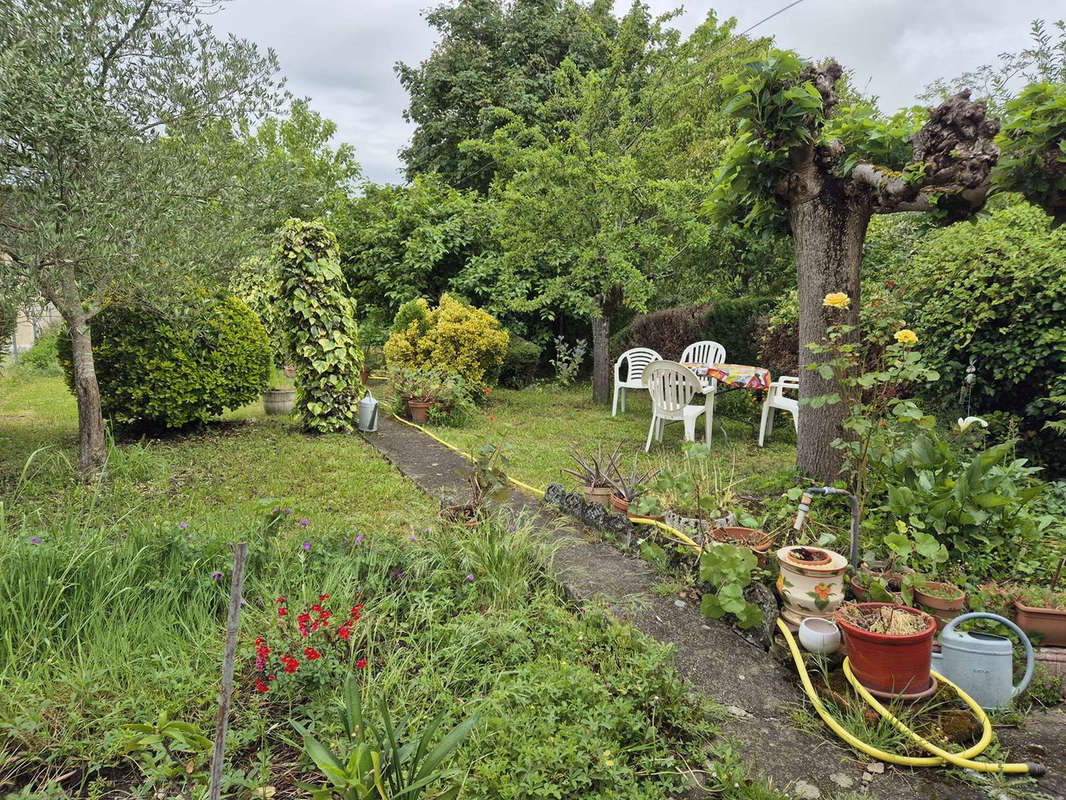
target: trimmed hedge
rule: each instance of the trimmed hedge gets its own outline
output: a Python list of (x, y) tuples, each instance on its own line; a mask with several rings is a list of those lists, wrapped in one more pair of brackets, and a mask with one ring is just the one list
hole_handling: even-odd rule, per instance
[[(164, 318), (145, 308), (119, 305), (108, 306), (93, 318), (91, 325), (95, 366), (104, 415), (119, 426), (140, 425), (157, 428), (178, 428), (206, 420), (228, 408), (237, 408), (257, 398), (269, 379), (272, 361), (269, 339), (258, 317), (238, 298), (198, 291), (183, 299), (184, 308), (172, 318)], [(70, 338), (64, 327), (58, 341), (58, 355), (69, 387), (73, 390), (73, 369)]]
[(499, 382), (506, 386), (518, 389), (524, 388), (533, 382), (539, 367), (542, 353), (542, 348), (536, 344), (511, 332), (510, 337), (499, 374)]

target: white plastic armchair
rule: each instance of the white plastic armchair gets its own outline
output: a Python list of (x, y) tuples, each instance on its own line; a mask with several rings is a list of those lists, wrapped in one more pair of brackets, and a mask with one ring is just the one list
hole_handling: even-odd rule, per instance
[[(616, 361), (614, 367), (614, 391), (612, 411), (612, 416), (617, 416), (619, 400), (621, 396), (621, 411), (625, 414), (625, 395), (626, 389), (645, 389), (642, 379), (645, 369), (649, 363), (663, 359), (655, 350), (649, 348), (637, 347), (625, 351)], [(624, 361), (626, 366), (626, 379), (622, 379), (622, 367)]]
[(791, 414), (795, 430), (798, 436), (798, 400), (785, 396), (784, 391), (799, 391), (799, 378), (794, 376), (782, 376), (771, 382), (763, 406), (758, 445), (762, 448), (765, 437), (772, 434), (774, 418), (773, 409), (779, 409), (787, 411)]
[(645, 449), (649, 451), (653, 438), (662, 441), (665, 424), (669, 421), (683, 421), (686, 441), (695, 441), (695, 424), (697, 419), (705, 410), (703, 405), (688, 405), (694, 396), (703, 390), (696, 374), (678, 362), (660, 360), (648, 364), (643, 373), (643, 382), (649, 391), (652, 402), (652, 418)]
[[(719, 343), (708, 340), (703, 340), (688, 345), (683, 352), (680, 359), (681, 363), (696, 363), (703, 364), (724, 363), (726, 358), (726, 351), (724, 346)], [(706, 394), (707, 432), (707, 443), (711, 445), (711, 433), (713, 425), (713, 420), (715, 397), (717, 389), (717, 380), (713, 378), (699, 378), (702, 390)]]

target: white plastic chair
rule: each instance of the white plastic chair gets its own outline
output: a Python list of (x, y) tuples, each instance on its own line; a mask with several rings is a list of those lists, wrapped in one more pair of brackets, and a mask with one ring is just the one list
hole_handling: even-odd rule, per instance
[[(688, 345), (683, 352), (680, 359), (681, 363), (696, 363), (703, 364), (724, 363), (726, 358), (726, 349), (719, 343), (708, 340), (702, 340)], [(713, 420), (715, 397), (717, 389), (717, 380), (713, 378), (701, 378), (700, 379), (702, 390), (707, 396), (705, 405), (707, 415), (707, 444), (711, 445), (711, 433), (713, 425)]]
[(697, 418), (706, 411), (703, 405), (688, 405), (694, 396), (702, 391), (701, 383), (695, 373), (677, 362), (661, 360), (648, 364), (643, 373), (643, 383), (649, 391), (652, 402), (652, 418), (645, 449), (649, 451), (653, 437), (662, 442), (665, 423), (669, 421), (683, 421), (686, 441), (695, 441), (695, 425)]
[[(663, 360), (661, 356), (655, 351), (649, 348), (638, 347), (627, 350), (619, 357), (614, 366), (614, 393), (612, 411), (612, 417), (617, 415), (620, 395), (622, 413), (626, 412), (625, 397), (626, 389), (645, 389), (642, 379), (645, 368), (650, 362)], [(621, 380), (621, 369), (623, 362), (627, 362), (626, 379)]]
[(781, 409), (787, 411), (791, 414), (795, 430), (798, 436), (798, 400), (784, 395), (784, 391), (799, 391), (799, 378), (792, 376), (783, 376), (771, 382), (763, 405), (758, 444), (762, 448), (765, 437), (772, 434), (774, 418), (773, 409)]

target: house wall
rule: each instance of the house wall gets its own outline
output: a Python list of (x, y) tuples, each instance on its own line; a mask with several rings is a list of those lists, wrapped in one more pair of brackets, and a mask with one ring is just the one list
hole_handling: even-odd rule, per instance
[(40, 335), (52, 327), (61, 323), (63, 319), (52, 304), (37, 306), (26, 306), (20, 312), (16, 326), (15, 334), (10, 345), (11, 352), (17, 355), (29, 349)]

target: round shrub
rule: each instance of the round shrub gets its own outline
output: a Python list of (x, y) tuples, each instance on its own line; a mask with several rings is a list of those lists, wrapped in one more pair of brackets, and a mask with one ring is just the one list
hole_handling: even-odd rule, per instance
[(539, 367), (542, 353), (542, 348), (536, 344), (511, 332), (507, 347), (499, 374), (499, 380), (502, 385), (517, 389), (524, 388), (532, 382)]
[[(104, 415), (118, 425), (140, 425), (163, 428), (178, 428), (216, 416), (227, 408), (236, 408), (257, 398), (270, 376), (271, 354), (268, 336), (257, 316), (236, 297), (199, 291), (185, 298), (179, 313), (165, 319), (149, 309), (120, 305), (109, 305), (92, 319), (91, 328), (95, 365)], [(59, 357), (68, 385), (73, 390), (73, 370), (70, 339), (65, 332), (59, 338)]]
[(1066, 228), (1053, 228), (1044, 211), (1025, 203), (1015, 203), (968, 224), (958, 224), (927, 234), (898, 280), (905, 286), (925, 362), (941, 374), (937, 400), (956, 403), (971, 358), (977, 368), (971, 407), (974, 414), (998, 411), (1020, 417), (1022, 437), (1043, 461), (1066, 467), (1065, 441), (1043, 427), (1058, 411), (1049, 398), (1066, 390), (1066, 271), (1062, 257), (1066, 249)]
[(443, 294), (437, 309), (430, 309), (426, 300), (420, 299), (406, 304), (398, 311), (391, 335), (385, 345), (385, 355), (390, 367), (413, 369), (436, 367), (458, 374), (473, 391), (498, 373), (508, 346), (509, 334), (491, 314), (466, 304), (449, 294)]
[(774, 305), (775, 299), (749, 295), (739, 297), (714, 299), (704, 317), (703, 324), (704, 329), (700, 338), (719, 342), (725, 347), (727, 360), (732, 363), (747, 364), (759, 364), (759, 347), (755, 334), (758, 319)]
[(650, 313), (636, 316), (626, 329), (625, 335), (613, 341), (611, 354), (614, 359), (627, 349), (635, 347), (648, 347), (656, 351), (665, 359), (677, 360), (687, 345), (704, 338), (704, 317), (708, 309), (707, 303), (699, 305), (667, 308)]

